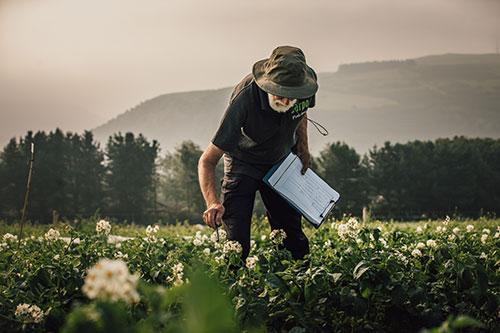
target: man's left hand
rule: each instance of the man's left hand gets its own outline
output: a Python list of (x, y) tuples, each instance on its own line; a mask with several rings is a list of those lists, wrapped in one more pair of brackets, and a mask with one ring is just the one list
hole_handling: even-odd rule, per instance
[(311, 156), (308, 150), (300, 151), (300, 149), (297, 153), (297, 155), (300, 159), (302, 163), (303, 166), (301, 171), (302, 175), (304, 175), (309, 167), (310, 166)]

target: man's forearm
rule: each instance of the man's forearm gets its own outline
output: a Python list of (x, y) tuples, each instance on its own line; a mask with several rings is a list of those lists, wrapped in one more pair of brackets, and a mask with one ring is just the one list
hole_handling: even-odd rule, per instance
[(307, 120), (306, 116), (304, 116), (299, 124), (296, 132), (297, 138), (297, 151), (300, 152), (308, 152), (308, 143), (307, 124)]
[(206, 203), (207, 207), (215, 203), (219, 203), (220, 201), (217, 195), (215, 183), (216, 183), (215, 178), (215, 171), (216, 165), (213, 164), (202, 159), (200, 159), (198, 166), (198, 173), (200, 186), (204, 199)]

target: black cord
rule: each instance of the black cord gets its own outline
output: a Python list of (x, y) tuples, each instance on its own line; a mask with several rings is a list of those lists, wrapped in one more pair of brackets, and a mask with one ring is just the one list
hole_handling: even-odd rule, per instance
[(330, 133), (329, 132), (324, 126), (313, 120), (307, 117), (306, 119), (312, 123), (321, 135), (326, 136)]

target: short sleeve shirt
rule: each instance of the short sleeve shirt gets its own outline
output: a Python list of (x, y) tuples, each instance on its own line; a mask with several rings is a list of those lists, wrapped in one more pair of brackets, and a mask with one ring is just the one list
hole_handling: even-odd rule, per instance
[(315, 96), (305, 99), (298, 99), (294, 106), (284, 113), (279, 113), (273, 110), (269, 105), (267, 93), (260, 88), (255, 82), (252, 74), (248, 74), (234, 89), (227, 108), (217, 131), (212, 140), (213, 144), (225, 152), (224, 161), (225, 173), (244, 174), (260, 180), (270, 167), (282, 159), (290, 153), (296, 142), (296, 137), (295, 133), (299, 123), (305, 115), (308, 108), (315, 107)]

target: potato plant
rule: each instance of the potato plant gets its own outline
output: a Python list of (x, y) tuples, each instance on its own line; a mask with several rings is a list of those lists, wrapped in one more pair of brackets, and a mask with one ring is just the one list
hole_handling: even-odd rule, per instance
[(323, 332), (340, 331), (363, 332), (434, 332), (466, 328), (470, 331), (495, 331), (500, 329), (500, 275), (500, 229), (498, 220), (454, 221), (447, 220), (412, 223), (375, 222), (363, 224), (352, 218), (325, 223), (319, 230), (307, 229), (311, 252), (304, 260), (294, 260), (282, 244), (285, 234), (279, 230), (271, 232), (266, 222), (254, 221), (250, 256), (244, 263), (240, 259), (241, 245), (226, 239), (222, 230), (218, 242), (211, 228), (197, 225), (155, 226), (119, 226), (104, 220), (89, 220), (82, 223), (62, 223), (51, 226), (31, 226), (22, 240), (14, 234), (18, 226), (2, 224), (0, 263), (0, 331), (5, 332), (30, 331), (101, 332), (114, 331), (147, 332), (240, 332)]

